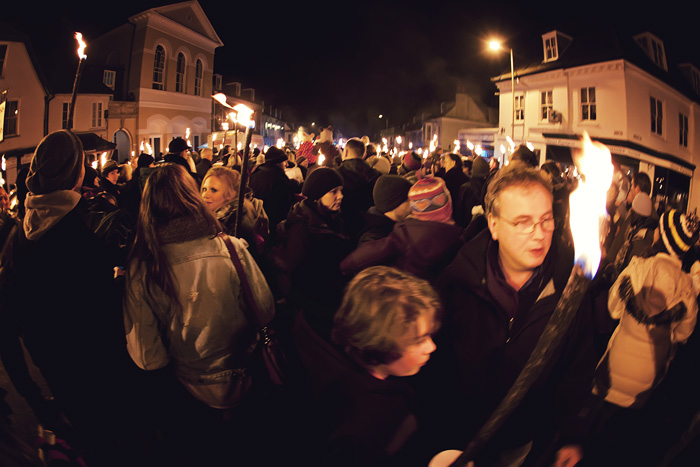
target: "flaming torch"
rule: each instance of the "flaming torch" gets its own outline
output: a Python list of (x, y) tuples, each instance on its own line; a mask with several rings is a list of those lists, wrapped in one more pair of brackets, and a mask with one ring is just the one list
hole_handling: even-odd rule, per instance
[[(605, 204), (607, 191), (612, 181), (613, 171), (610, 152), (603, 144), (592, 142), (588, 134), (584, 132), (583, 139), (583, 151), (576, 161), (582, 176), (578, 188), (570, 195), (571, 227), (575, 249), (575, 262), (567, 283), (552, 315), (523, 369), (508, 393), (464, 451), (450, 466), (465, 466), (501, 426), (520, 402), (553, 354), (557, 352), (564, 337), (599, 266), (601, 256), (600, 245), (607, 217)], [(438, 455), (430, 465), (441, 465), (438, 461), (447, 462), (447, 452)], [(453, 459), (455, 451), (446, 451), (452, 453)], [(446, 455), (438, 459), (442, 454)]]
[(83, 40), (82, 34), (76, 31), (75, 36), (78, 43), (77, 53), (79, 58), (79, 61), (74, 81), (67, 124), (67, 129), (70, 130), (73, 128), (73, 124), (75, 105), (78, 87), (82, 73), (84, 61), (88, 57), (84, 52), (87, 44)]
[(250, 146), (252, 138), (252, 130), (256, 122), (252, 119), (253, 111), (243, 104), (238, 104), (232, 108), (237, 112), (237, 122), (246, 125), (245, 142), (243, 160), (241, 170), (241, 174), (240, 187), (238, 195), (238, 209), (236, 215), (236, 221), (233, 234), (236, 237), (242, 221), (243, 205), (248, 178), (248, 171), (250, 155)]

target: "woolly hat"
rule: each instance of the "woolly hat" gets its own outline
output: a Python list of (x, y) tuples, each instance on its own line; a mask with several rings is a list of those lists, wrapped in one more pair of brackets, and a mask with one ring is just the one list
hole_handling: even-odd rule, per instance
[(405, 153), (403, 160), (403, 165), (411, 171), (415, 171), (420, 169), (422, 165), (423, 159), (415, 152)]
[(26, 186), (32, 194), (44, 194), (60, 190), (71, 190), (77, 184), (84, 158), (83, 147), (79, 139), (73, 132), (66, 130), (60, 130), (49, 134), (43, 138), (37, 147), (33, 156), (26, 181)]
[(103, 178), (105, 177), (111, 172), (119, 169), (118, 163), (112, 160), (110, 160), (106, 162), (101, 171), (101, 175)]
[(288, 157), (284, 151), (274, 146), (270, 146), (265, 154), (265, 165), (274, 165), (283, 162), (287, 161)]
[(452, 204), (450, 194), (444, 181), (438, 177), (429, 177), (417, 181), (409, 190), (408, 197), (411, 202), (411, 217), (422, 220), (443, 222), (446, 223), (453, 223), (452, 216)]
[(381, 175), (376, 182), (373, 191), (373, 197), (376, 209), (383, 213), (389, 212), (395, 209), (407, 200), (409, 191), (412, 185), (408, 180), (403, 177), (395, 175)]
[(137, 163), (137, 167), (139, 168), (148, 167), (152, 164), (155, 163), (155, 159), (150, 155), (145, 153), (141, 153), (138, 158)]
[(632, 210), (638, 214), (642, 216), (647, 217), (651, 214), (652, 210), (652, 202), (650, 197), (647, 193), (639, 192), (635, 197), (632, 203)]
[(375, 169), (385, 175), (389, 173), (391, 168), (391, 164), (388, 159), (382, 156), (373, 156), (368, 158), (366, 162), (371, 167)]
[(670, 255), (680, 258), (695, 244), (698, 239), (698, 234), (697, 225), (693, 222), (685, 215), (674, 209), (673, 209), (661, 215), (659, 223), (660, 236), (667, 251)]
[(177, 137), (170, 141), (168, 149), (168, 153), (178, 154), (183, 151), (192, 149), (183, 138)]
[(488, 175), (490, 170), (488, 162), (484, 158), (480, 156), (476, 156), (473, 161), (472, 168), (472, 177), (477, 178), (483, 178), (485, 179)]
[(339, 186), (343, 187), (343, 179), (339, 172), (332, 168), (320, 167), (311, 172), (306, 179), (302, 188), (302, 194), (307, 197), (310, 201), (315, 201), (321, 198), (330, 191)]

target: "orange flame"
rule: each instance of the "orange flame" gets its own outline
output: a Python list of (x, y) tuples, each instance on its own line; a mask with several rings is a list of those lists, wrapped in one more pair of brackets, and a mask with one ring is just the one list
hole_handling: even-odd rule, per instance
[(87, 55), (83, 52), (85, 52), (86, 44), (83, 40), (83, 36), (80, 32), (76, 32), (75, 37), (78, 43), (78, 47), (77, 51), (78, 57), (82, 60), (87, 58)]
[(612, 181), (613, 173), (610, 150), (600, 142), (592, 142), (588, 134), (584, 131), (583, 138), (583, 150), (581, 155), (576, 158), (576, 164), (579, 172), (582, 176), (577, 189), (570, 195), (570, 224), (574, 241), (576, 263), (580, 265), (588, 278), (592, 278), (596, 273), (600, 263), (601, 255), (600, 247), (607, 217), (606, 204), (606, 193)]

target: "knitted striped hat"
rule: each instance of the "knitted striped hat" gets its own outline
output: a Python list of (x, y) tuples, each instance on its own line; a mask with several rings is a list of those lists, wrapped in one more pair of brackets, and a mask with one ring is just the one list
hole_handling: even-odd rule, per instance
[(452, 224), (452, 204), (450, 194), (444, 181), (438, 177), (429, 177), (417, 181), (409, 190), (408, 197), (411, 202), (411, 217), (422, 220), (442, 222)]
[(424, 160), (415, 152), (409, 152), (404, 155), (403, 161), (403, 165), (410, 171), (415, 171), (420, 169)]
[(698, 241), (698, 232), (697, 225), (693, 222), (685, 215), (674, 209), (673, 209), (661, 215), (659, 225), (660, 235), (666, 249), (670, 255), (680, 258)]

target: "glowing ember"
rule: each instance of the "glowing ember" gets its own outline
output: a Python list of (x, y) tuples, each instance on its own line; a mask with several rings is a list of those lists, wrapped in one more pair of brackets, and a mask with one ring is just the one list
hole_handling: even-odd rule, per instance
[(87, 59), (87, 55), (83, 52), (85, 52), (86, 44), (83, 40), (83, 36), (80, 32), (76, 32), (75, 37), (78, 43), (78, 47), (77, 51), (78, 57), (82, 60)]
[(601, 258), (600, 246), (602, 241), (601, 236), (605, 234), (603, 229), (607, 217), (606, 204), (606, 194), (611, 184), (613, 175), (613, 168), (609, 148), (598, 142), (592, 142), (588, 134), (584, 131), (583, 140), (583, 152), (576, 159), (577, 168), (582, 175), (578, 187), (570, 196), (570, 223), (574, 242), (576, 263), (580, 265), (586, 277), (591, 278), (596, 274)]

